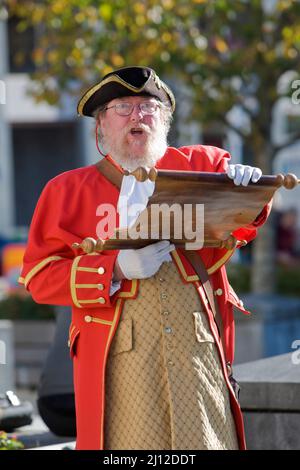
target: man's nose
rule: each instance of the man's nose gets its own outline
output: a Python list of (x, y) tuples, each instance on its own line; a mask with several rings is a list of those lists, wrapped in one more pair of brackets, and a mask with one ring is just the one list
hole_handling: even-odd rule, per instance
[(143, 117), (142, 111), (140, 109), (139, 105), (137, 104), (135, 105), (134, 106), (132, 112), (130, 116), (130, 119), (135, 122), (136, 121), (140, 121)]

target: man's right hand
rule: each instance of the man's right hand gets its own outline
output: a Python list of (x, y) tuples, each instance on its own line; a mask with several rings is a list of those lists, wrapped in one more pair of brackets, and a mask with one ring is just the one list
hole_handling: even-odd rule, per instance
[(170, 252), (175, 249), (175, 246), (168, 241), (161, 241), (139, 249), (121, 250), (118, 255), (115, 268), (114, 275), (114, 280), (120, 280), (123, 278), (130, 279), (140, 279), (152, 277), (157, 272), (164, 261), (171, 261)]

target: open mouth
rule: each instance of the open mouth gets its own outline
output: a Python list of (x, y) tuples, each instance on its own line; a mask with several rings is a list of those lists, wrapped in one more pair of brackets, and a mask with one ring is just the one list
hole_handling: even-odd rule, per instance
[(131, 134), (134, 135), (142, 135), (143, 133), (143, 129), (139, 128), (132, 128), (130, 131)]

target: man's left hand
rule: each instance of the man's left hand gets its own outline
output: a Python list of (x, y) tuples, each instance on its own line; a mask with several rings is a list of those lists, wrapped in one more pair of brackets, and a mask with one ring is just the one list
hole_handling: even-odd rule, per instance
[(233, 165), (235, 164), (229, 164), (226, 172), (228, 177), (234, 180), (234, 185), (240, 185), (247, 186), (251, 180), (251, 182), (255, 183), (262, 177), (262, 172), (260, 168), (243, 165), (239, 164)]

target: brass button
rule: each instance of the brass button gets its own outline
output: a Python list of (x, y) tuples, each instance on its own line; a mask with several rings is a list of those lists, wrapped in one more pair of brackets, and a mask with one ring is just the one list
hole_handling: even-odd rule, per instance
[(98, 270), (99, 275), (100, 274), (104, 274), (105, 272), (105, 268), (103, 267), (99, 267)]
[(89, 323), (92, 322), (92, 317), (88, 315), (87, 314), (84, 318), (85, 322)]
[(169, 360), (168, 363), (169, 366), (173, 366), (174, 365), (173, 361)]
[(98, 299), (99, 303), (104, 304), (106, 301), (104, 297), (101, 297)]
[(101, 284), (97, 284), (99, 285), (97, 286), (99, 290), (104, 290), (104, 285), (100, 283)]
[(161, 296), (161, 298), (165, 300), (166, 298), (167, 300), (167, 294), (166, 293), (162, 293)]
[(218, 296), (224, 295), (223, 294), (223, 290), (220, 288), (219, 288), (215, 291), (215, 295)]
[(230, 362), (228, 362), (226, 363), (227, 371), (227, 372), (229, 376), (232, 375), (233, 371), (232, 372), (232, 367)]
[(163, 311), (163, 315), (168, 316), (169, 315), (169, 311)]

